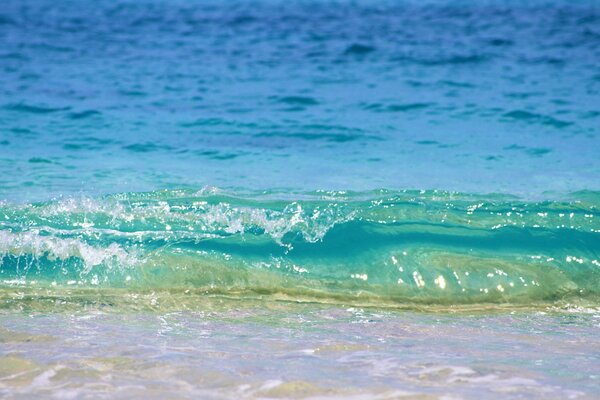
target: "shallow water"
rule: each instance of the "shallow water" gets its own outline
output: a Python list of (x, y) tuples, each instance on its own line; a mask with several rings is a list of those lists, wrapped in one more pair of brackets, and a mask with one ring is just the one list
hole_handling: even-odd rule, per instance
[(140, 396), (147, 398), (305, 398), (454, 399), (459, 398), (538, 399), (595, 399), (600, 393), (600, 313), (551, 314), (536, 312), (468, 313), (450, 314), (402, 312), (292, 304), (212, 300), (204, 299), (196, 312), (120, 313), (92, 310), (69, 313), (33, 314), (26, 318), (21, 314), (5, 313), (1, 315), (0, 393), (7, 398), (28, 398), (33, 395), (66, 398), (128, 398)]
[(59, 398), (269, 398), (599, 398), (600, 218), (600, 95), (600, 5), (597, 1), (535, 0), (525, 5), (515, 1), (301, 1), (65, 0), (4, 0), (0, 12), (0, 396), (10, 398), (50, 397)]

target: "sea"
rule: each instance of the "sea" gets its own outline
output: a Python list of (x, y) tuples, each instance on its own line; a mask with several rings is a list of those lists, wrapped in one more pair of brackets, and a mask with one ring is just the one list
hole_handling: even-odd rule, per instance
[(8, 399), (46, 398), (65, 399), (595, 399), (600, 398), (600, 1), (596, 0), (219, 0), (2, 0), (0, 7), (0, 397)]

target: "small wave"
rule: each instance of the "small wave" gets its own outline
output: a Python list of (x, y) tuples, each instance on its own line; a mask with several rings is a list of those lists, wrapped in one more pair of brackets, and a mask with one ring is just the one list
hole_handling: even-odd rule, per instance
[(388, 104), (388, 105), (376, 103), (368, 104), (363, 107), (367, 110), (378, 112), (408, 112), (422, 110), (432, 107), (435, 103), (417, 103), (395, 104)]
[(54, 162), (52, 160), (40, 157), (33, 157), (28, 160), (29, 163), (38, 164), (53, 164)]
[(527, 122), (528, 123), (538, 123), (544, 125), (549, 126), (560, 129), (573, 125), (572, 122), (556, 119), (550, 116), (544, 115), (522, 110), (514, 110), (504, 114), (503, 117), (511, 120)]
[(86, 111), (76, 112), (70, 113), (68, 117), (73, 120), (78, 120), (90, 118), (92, 117), (101, 115), (102, 114), (98, 111), (94, 110), (84, 110)]
[(360, 56), (368, 54), (373, 52), (377, 50), (374, 46), (370, 46), (362, 44), (352, 44), (345, 49), (344, 54), (347, 55), (351, 55)]
[(305, 107), (306, 106), (311, 106), (320, 105), (319, 101), (311, 97), (301, 96), (286, 96), (282, 97), (277, 97), (274, 99), (278, 102), (286, 104)]
[(491, 59), (491, 55), (473, 54), (457, 54), (455, 55), (448, 55), (446, 56), (442, 55), (435, 57), (401, 55), (393, 57), (391, 61), (406, 63), (411, 63), (419, 65), (432, 67), (443, 66), (451, 66), (474, 65), (487, 62)]
[(523, 151), (530, 156), (539, 157), (543, 156), (552, 152), (552, 149), (544, 148), (531, 148), (524, 146), (523, 146), (515, 144), (508, 146), (504, 147), (504, 150), (517, 151)]
[(71, 107), (50, 107), (34, 105), (23, 103), (19, 103), (15, 104), (10, 104), (5, 106), (4, 109), (12, 111), (35, 114), (46, 114), (69, 110)]
[(304, 132), (297, 132), (293, 133), (272, 131), (270, 132), (264, 132), (254, 135), (256, 138), (267, 137), (275, 137), (285, 139), (287, 138), (292, 139), (296, 139), (308, 141), (321, 141), (341, 143), (357, 141), (380, 141), (385, 139), (377, 136), (360, 134), (348, 133), (343, 132), (339, 133), (311, 132), (310, 131)]
[(150, 142), (144, 143), (134, 143), (129, 145), (123, 146), (123, 149), (136, 153), (143, 153), (159, 151), (164, 150), (173, 150), (172, 146)]

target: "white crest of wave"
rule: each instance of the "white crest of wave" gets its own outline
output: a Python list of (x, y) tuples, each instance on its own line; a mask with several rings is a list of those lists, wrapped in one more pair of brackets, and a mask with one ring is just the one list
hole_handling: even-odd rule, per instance
[(44, 236), (35, 231), (14, 233), (7, 231), (0, 231), (0, 255), (2, 258), (8, 255), (19, 257), (27, 255), (37, 258), (44, 256), (53, 259), (65, 260), (74, 257), (81, 259), (84, 265), (84, 269), (81, 273), (88, 273), (94, 266), (105, 265), (111, 269), (114, 265), (130, 265), (135, 261), (135, 257), (127, 252), (116, 243), (112, 243), (106, 247), (98, 248), (90, 245), (76, 238), (62, 238), (51, 236)]

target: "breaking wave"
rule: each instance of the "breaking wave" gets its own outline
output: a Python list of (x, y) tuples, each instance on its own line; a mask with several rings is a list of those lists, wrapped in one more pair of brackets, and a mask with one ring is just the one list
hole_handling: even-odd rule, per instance
[(207, 187), (199, 191), (183, 190), (117, 194), (98, 198), (72, 198), (33, 204), (0, 204), (0, 286), (5, 290), (43, 289), (120, 290), (127, 293), (161, 290), (176, 292), (240, 296), (256, 295), (301, 300), (395, 305), (410, 304), (521, 304), (584, 301), (595, 306), (600, 294), (600, 194), (596, 192), (576, 192), (561, 200), (534, 202), (502, 195), (475, 195), (436, 191), (394, 191), (346, 192), (318, 191), (306, 193), (226, 191)]

